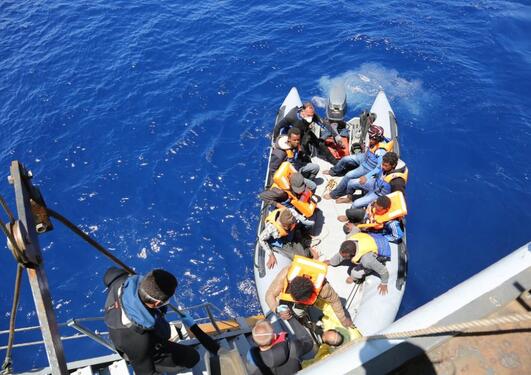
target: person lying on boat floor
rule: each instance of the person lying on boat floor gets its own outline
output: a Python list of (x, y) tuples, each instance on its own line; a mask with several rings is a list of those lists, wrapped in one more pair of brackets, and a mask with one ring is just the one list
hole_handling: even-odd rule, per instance
[[(286, 191), (276, 185), (259, 194), (259, 198), (267, 205), (271, 205), (279, 209), (285, 207), (289, 207), (299, 223), (310, 229), (314, 225), (314, 221), (307, 219), (306, 215), (311, 216), (311, 215), (315, 209), (315, 204), (311, 199), (312, 193), (308, 185), (308, 181), (298, 172), (290, 175), (289, 180), (289, 186)], [(303, 211), (301, 213), (293, 207), (297, 207)]]
[[(344, 227), (345, 234), (354, 234), (360, 232), (380, 233), (390, 242), (396, 242), (400, 241), (404, 234), (401, 220), (408, 213), (402, 193), (397, 191), (388, 195), (380, 196), (365, 209), (357, 208), (350, 208), (346, 210), (346, 215), (342, 215), (338, 216), (338, 220), (342, 222), (347, 222)], [(393, 205), (393, 211), (390, 210)]]
[(273, 181), (273, 176), (283, 162), (287, 161), (300, 173), (304, 176), (306, 184), (312, 191), (315, 191), (316, 185), (314, 181), (319, 171), (319, 165), (311, 162), (311, 156), (305, 153), (300, 144), (301, 136), (301, 132), (299, 128), (292, 127), (286, 136), (280, 136), (276, 142), (272, 151), (269, 166), (269, 176), (268, 181)]
[(361, 153), (345, 156), (339, 160), (337, 164), (329, 170), (322, 172), (326, 175), (337, 176), (344, 176), (339, 183), (329, 194), (325, 195), (325, 199), (336, 199), (347, 194), (347, 186), (350, 180), (365, 176), (365, 179), (369, 179), (380, 170), (383, 156), (386, 152), (391, 150), (394, 142), (385, 143), (383, 128), (377, 125), (371, 125), (368, 130), (369, 136), (369, 148), (365, 153)]
[(347, 328), (342, 325), (334, 313), (330, 304), (326, 303), (322, 307), (323, 316), (321, 320), (323, 332), (321, 336), (322, 343), (319, 348), (314, 358), (302, 361), (302, 367), (304, 368), (326, 357), (333, 352), (339, 347), (344, 344), (358, 339), (362, 337), (361, 332), (355, 327), (351, 327)]
[[(397, 154), (393, 152), (387, 152), (382, 158), (382, 165), (376, 174), (367, 179), (365, 175), (357, 179), (349, 180), (346, 192), (349, 196), (336, 199), (336, 203), (347, 203), (352, 201), (352, 196), (356, 190), (362, 190), (365, 194), (361, 197), (353, 201), (351, 208), (359, 208), (366, 207), (380, 196), (388, 194), (395, 191), (400, 191), (404, 194), (408, 175), (408, 170), (406, 165), (402, 162), (398, 165), (399, 159)], [(325, 194), (322, 198), (329, 199), (333, 197), (329, 194)]]
[(282, 332), (276, 333), (274, 328), (268, 320), (261, 320), (256, 323), (252, 331), (252, 337), (257, 346), (250, 349), (246, 357), (246, 366), (250, 375), (268, 374), (289, 375), (293, 374), (301, 370), (301, 357), (310, 352), (313, 348), (313, 341), (310, 335), (306, 330), (295, 318), (291, 318), (285, 324), (289, 325), (293, 333)]
[(347, 284), (355, 282), (360, 283), (364, 281), (365, 277), (369, 274), (375, 274), (379, 276), (381, 281), (377, 289), (382, 296), (388, 293), (388, 287), (389, 273), (385, 265), (390, 259), (391, 252), (389, 243), (383, 235), (372, 233), (357, 233), (349, 236), (347, 240), (342, 243), (340, 247), (339, 252), (330, 259), (324, 262), (334, 267), (345, 265), (349, 267), (347, 272), (349, 275), (346, 280)]
[[(291, 318), (294, 311), (299, 316), (307, 315), (306, 310), (315, 305), (316, 302), (329, 303), (338, 319), (344, 327), (351, 327), (353, 324), (348, 313), (344, 308), (338, 295), (325, 278), (327, 267), (325, 263), (301, 257), (294, 257), (292, 264), (286, 267), (279, 272), (267, 290), (265, 298), (268, 305), (272, 312), (274, 312), (282, 319), (286, 320)], [(289, 309), (276, 309), (289, 306)], [(316, 274), (311, 268), (319, 270)], [(311, 276), (315, 276), (314, 281)]]
[(263, 250), (268, 254), (267, 267), (270, 269), (274, 267), (277, 262), (274, 251), (280, 252), (292, 260), (295, 255), (300, 255), (306, 257), (312, 256), (316, 258), (319, 256), (317, 250), (310, 247), (311, 239), (305, 232), (304, 228), (297, 229), (297, 220), (290, 209), (283, 207), (272, 211), (265, 219), (265, 226), (258, 238), (259, 243)]
[(331, 330), (324, 331), (321, 337), (322, 343), (319, 347), (316, 354), (312, 359), (304, 360), (302, 363), (302, 368), (305, 368), (325, 358), (331, 354), (336, 349), (343, 345), (346, 341), (343, 335), (338, 331), (334, 329), (329, 329)]
[(290, 110), (283, 119), (276, 124), (273, 133), (273, 140), (277, 139), (283, 129), (285, 132), (294, 127), (299, 129), (301, 133), (301, 144), (306, 154), (311, 155), (311, 151), (310, 146), (314, 147), (317, 151), (318, 156), (323, 159), (334, 165), (338, 162), (325, 144), (324, 140), (320, 140), (311, 130), (310, 126), (314, 124), (329, 131), (333, 135), (336, 142), (341, 143), (342, 141), (340, 136), (334, 128), (328, 123), (324, 123), (316, 112), (313, 104), (309, 102), (305, 102), (301, 108), (296, 107)]

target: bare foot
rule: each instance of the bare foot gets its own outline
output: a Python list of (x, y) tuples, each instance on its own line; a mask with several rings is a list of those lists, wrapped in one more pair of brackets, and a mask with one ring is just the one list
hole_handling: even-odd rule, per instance
[(331, 175), (330, 172), (330, 170), (325, 170), (321, 173), (323, 173), (323, 175)]
[(313, 246), (311, 247), (310, 248), (310, 252), (314, 260), (318, 260), (320, 256), (319, 252), (318, 251), (317, 247)]
[(323, 195), (323, 199), (328, 200), (334, 199), (330, 196), (330, 193), (326, 193)]
[(336, 198), (336, 203), (340, 204), (343, 203), (350, 203), (352, 202), (352, 198), (351, 197), (347, 195), (348, 196), (341, 197), (337, 199)]
[(337, 218), (338, 221), (343, 222), (347, 222), (348, 220), (347, 216), (345, 215), (339, 215)]

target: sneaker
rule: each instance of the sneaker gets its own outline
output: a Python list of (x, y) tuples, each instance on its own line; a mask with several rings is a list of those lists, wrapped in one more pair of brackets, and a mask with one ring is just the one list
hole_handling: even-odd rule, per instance
[(336, 203), (340, 204), (343, 203), (350, 203), (352, 202), (352, 198), (351, 197), (347, 195), (348, 196), (341, 197), (337, 199), (336, 198)]

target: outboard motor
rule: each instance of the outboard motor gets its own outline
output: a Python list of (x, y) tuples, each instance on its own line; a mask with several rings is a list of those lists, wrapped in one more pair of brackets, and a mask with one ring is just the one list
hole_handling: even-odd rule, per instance
[(326, 114), (328, 119), (335, 122), (343, 122), (347, 109), (346, 93), (344, 88), (342, 85), (338, 85), (331, 88), (327, 102)]

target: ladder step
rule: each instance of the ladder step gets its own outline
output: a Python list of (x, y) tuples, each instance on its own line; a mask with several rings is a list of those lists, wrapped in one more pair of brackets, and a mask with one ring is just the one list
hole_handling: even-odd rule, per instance
[(87, 367), (79, 368), (74, 372), (71, 374), (78, 375), (93, 375), (92, 367), (90, 366), (85, 366)]
[(122, 375), (129, 374), (129, 370), (126, 361), (122, 359), (122, 360), (117, 361), (108, 366), (108, 370), (110, 374), (111, 375)]

